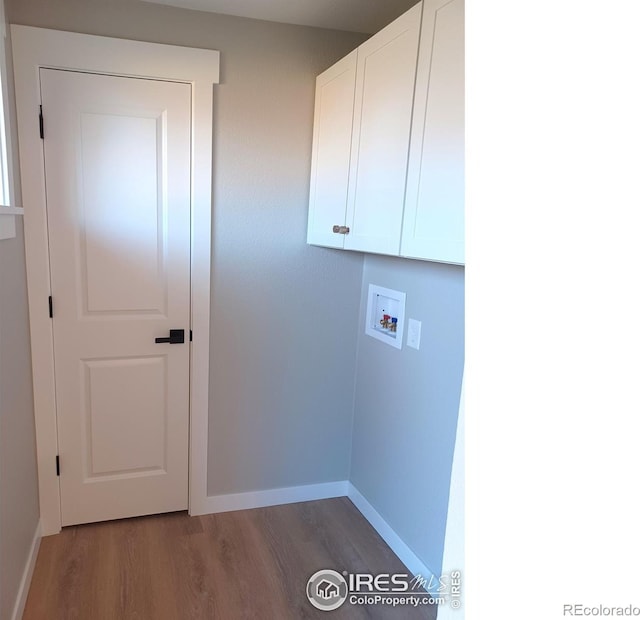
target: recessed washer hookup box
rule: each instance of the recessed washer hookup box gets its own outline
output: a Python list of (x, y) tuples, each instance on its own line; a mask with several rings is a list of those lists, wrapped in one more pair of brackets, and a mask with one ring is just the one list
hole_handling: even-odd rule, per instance
[(401, 292), (376, 285), (369, 284), (365, 333), (370, 336), (388, 344), (398, 349), (402, 349), (402, 341), (403, 337), (406, 294)]

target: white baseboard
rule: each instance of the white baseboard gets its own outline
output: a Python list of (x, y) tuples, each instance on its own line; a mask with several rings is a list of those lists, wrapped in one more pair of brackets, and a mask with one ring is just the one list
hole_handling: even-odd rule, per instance
[(252, 492), (212, 496), (208, 496), (204, 502), (202, 514), (209, 514), (287, 504), (346, 496), (348, 492), (348, 481), (333, 482)]
[(414, 576), (419, 575), (427, 581), (432, 580), (435, 586), (439, 585), (438, 579), (434, 574), (418, 557), (406, 544), (400, 537), (358, 490), (353, 484), (349, 483), (348, 497), (357, 508)]
[(24, 611), (39, 549), (42, 536), (41, 532), (42, 530), (40, 521), (38, 521), (27, 560), (18, 591), (12, 615), (12, 620), (21, 620)]

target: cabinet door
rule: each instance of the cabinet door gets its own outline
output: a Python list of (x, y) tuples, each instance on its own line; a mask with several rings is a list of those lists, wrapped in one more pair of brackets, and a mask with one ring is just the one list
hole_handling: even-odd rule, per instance
[(464, 0), (425, 0), (418, 67), (404, 218), (401, 251), (402, 256), (464, 265)]
[(358, 48), (357, 74), (347, 217), (350, 232), (345, 239), (345, 249), (399, 255), (415, 79), (422, 3), (419, 3)]
[(348, 188), (356, 72), (357, 49), (348, 55), (316, 78), (316, 89), (310, 195), (307, 243), (332, 247), (343, 248), (345, 235), (332, 232), (334, 226), (344, 226)]

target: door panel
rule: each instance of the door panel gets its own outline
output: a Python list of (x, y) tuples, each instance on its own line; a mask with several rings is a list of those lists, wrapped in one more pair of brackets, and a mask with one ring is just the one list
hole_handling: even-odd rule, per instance
[(399, 254), (412, 111), (420, 26), (421, 6), (420, 2), (358, 48), (356, 91), (347, 212), (347, 225), (351, 229), (344, 242), (345, 249), (395, 255)]
[(310, 186), (310, 200), (307, 243), (331, 247), (344, 248), (344, 236), (333, 232), (333, 225), (343, 226), (345, 222), (348, 187), (354, 100), (356, 79), (357, 50), (355, 50), (317, 77), (316, 84), (312, 162)]
[[(162, 171), (157, 169), (163, 158), (161, 138), (164, 132), (162, 118), (145, 118), (91, 113), (80, 115), (80, 163), (81, 197), (80, 214), (83, 220), (83, 260), (86, 270), (83, 285), (88, 312), (114, 312), (149, 311), (165, 314), (166, 280), (163, 276), (165, 267), (163, 236), (165, 229), (164, 206), (160, 200), (162, 193)], [(128, 278), (122, 278), (119, 274), (129, 269)]]
[(401, 252), (403, 256), (460, 264), (465, 263), (464, 252), (464, 0), (430, 0), (424, 4), (421, 45), (416, 86), (416, 92), (407, 183), (407, 189)]
[(45, 132), (44, 146), (52, 292), (62, 520), (63, 525), (186, 509), (188, 492), (189, 344), (155, 344), (155, 338), (167, 336), (170, 329), (189, 329), (190, 235), (190, 86), (185, 84), (41, 69), (41, 85)]
[(166, 465), (166, 420), (167, 416), (165, 395), (166, 373), (166, 357), (158, 357), (84, 361), (86, 402), (84, 423), (88, 434), (85, 453), (86, 467), (84, 474), (87, 479), (107, 475), (123, 476), (144, 471), (164, 472)]

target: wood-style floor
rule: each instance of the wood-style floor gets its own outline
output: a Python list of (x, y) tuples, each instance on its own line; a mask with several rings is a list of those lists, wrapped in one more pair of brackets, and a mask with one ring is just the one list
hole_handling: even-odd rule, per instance
[(289, 620), (312, 618), (355, 619), (436, 619), (436, 608), (354, 606), (347, 601), (341, 608), (328, 614), (311, 606), (305, 594), (306, 581), (317, 570), (329, 568), (338, 571), (378, 573), (409, 572), (347, 498), (325, 500), (197, 517), (176, 513), (64, 528), (62, 533), (42, 539), (23, 620)]

